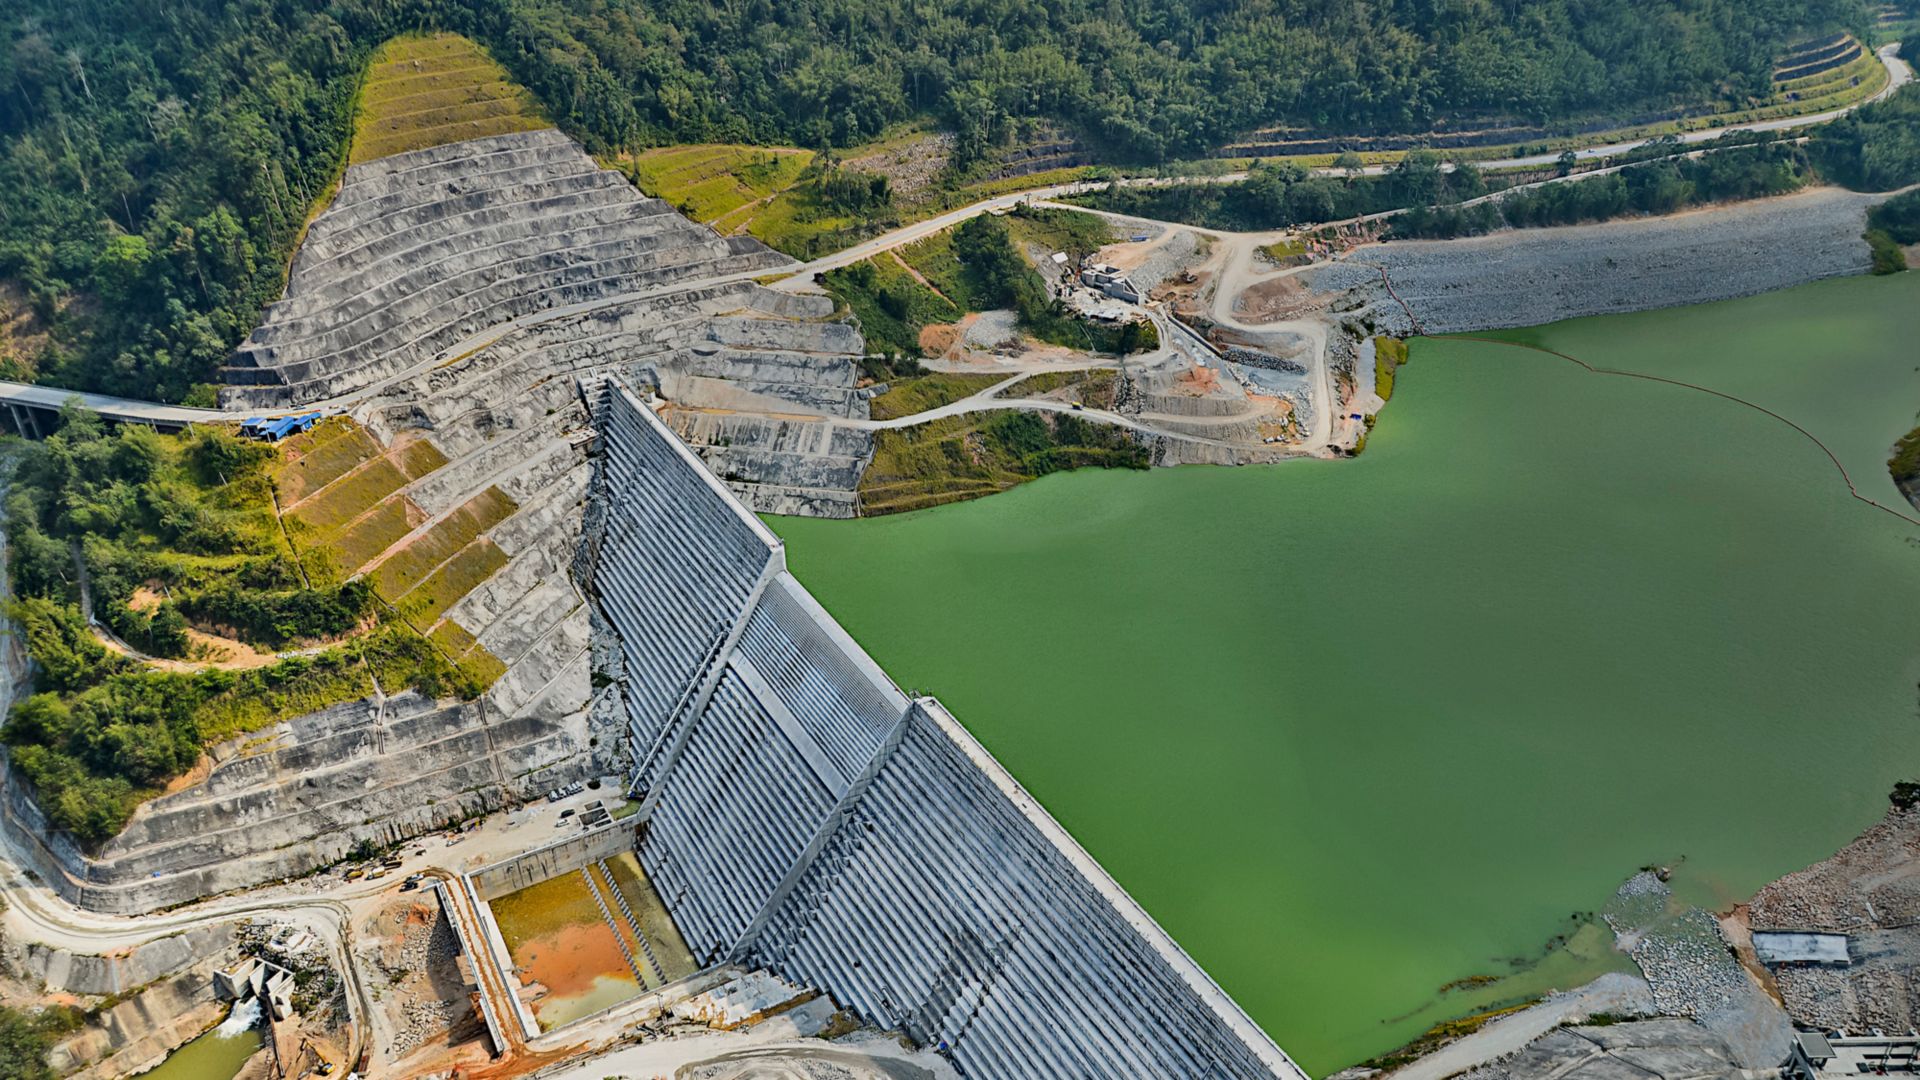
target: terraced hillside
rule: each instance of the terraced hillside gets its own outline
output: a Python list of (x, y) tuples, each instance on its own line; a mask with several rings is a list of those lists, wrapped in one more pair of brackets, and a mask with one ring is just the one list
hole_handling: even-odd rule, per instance
[(528, 92), (516, 84), (502, 67), (471, 41), (453, 33), (397, 38), (376, 51), (360, 94), (349, 164), (358, 164), (401, 153), (482, 137), (551, 127)]
[[(858, 387), (862, 339), (825, 298), (775, 294), (749, 278), (789, 262), (750, 238), (725, 239), (638, 192), (551, 129), (492, 134), (361, 161), (348, 169), (337, 198), (313, 223), (283, 299), (229, 368), (228, 404), (248, 410), (317, 403), (338, 414), (286, 444), (273, 477), (276, 507), (307, 575), (317, 581), (367, 580), (378, 600), (489, 689), (471, 703), (381, 692), (218, 745), (205, 775), (143, 805), (121, 834), (90, 854), (56, 835), (36, 869), (59, 889), (91, 907), (133, 913), (305, 871), (341, 858), (360, 843), (387, 844), (580, 778), (614, 772), (618, 722), (591, 677), (591, 614), (571, 575), (585, 515), (591, 421), (582, 388), (614, 373), (671, 401), (662, 408), (757, 509), (848, 515), (872, 445), (868, 434), (834, 422), (868, 417), (868, 392)], [(5, 813), (25, 835), (52, 835), (37, 807), (18, 790), (6, 793)]]
[(460, 342), (494, 325), (564, 306), (665, 293), (690, 283), (777, 269), (790, 261), (748, 238), (725, 239), (677, 214), (663, 201), (643, 197), (620, 174), (599, 168), (572, 141), (552, 129), (491, 136), (408, 152), (352, 166), (333, 205), (314, 221), (292, 267), (287, 292), (230, 360), (222, 401), (238, 409), (294, 407), (364, 391), (384, 379), (454, 359), (467, 350)]
[(788, 148), (766, 148), (731, 145), (670, 146), (646, 151), (631, 159), (631, 171), (642, 189), (673, 204), (693, 219), (729, 234), (742, 230), (767, 201), (793, 185), (815, 158), (814, 151)]

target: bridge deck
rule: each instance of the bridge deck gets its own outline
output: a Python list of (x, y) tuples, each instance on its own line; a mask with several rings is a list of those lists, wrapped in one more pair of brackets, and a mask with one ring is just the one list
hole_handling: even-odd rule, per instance
[(222, 410), (172, 405), (0, 380), (0, 404), (57, 411), (76, 398), (81, 406), (110, 420), (181, 428), (196, 423), (232, 423), (244, 419), (246, 414)]

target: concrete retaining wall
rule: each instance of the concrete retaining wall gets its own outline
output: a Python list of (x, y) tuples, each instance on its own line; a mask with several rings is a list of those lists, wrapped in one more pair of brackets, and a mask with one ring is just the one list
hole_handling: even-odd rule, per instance
[(610, 825), (576, 835), (475, 872), (469, 876), (480, 899), (487, 901), (534, 885), (599, 860), (610, 858), (633, 847), (634, 829), (617, 821)]

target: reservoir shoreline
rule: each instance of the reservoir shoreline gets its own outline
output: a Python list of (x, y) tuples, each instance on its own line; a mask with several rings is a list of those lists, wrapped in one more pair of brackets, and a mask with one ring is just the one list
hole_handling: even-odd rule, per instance
[[(885, 666), (953, 703), (981, 738), (1248, 1010), (1317, 1075), (1402, 1045), (1439, 1020), (1519, 996), (1519, 986), (1435, 999), (1442, 984), (1507, 967), (1562, 932), (1568, 911), (1594, 910), (1633, 867), (1686, 855), (1677, 889), (1721, 908), (1789, 869), (1825, 856), (1875, 817), (1900, 760), (1920, 750), (1910, 726), (1920, 590), (1910, 524), (1857, 503), (1833, 477), (1838, 462), (1876, 504), (1899, 498), (1877, 463), (1909, 422), (1920, 384), (1902, 350), (1898, 313), (1920, 300), (1915, 282), (1854, 277), (1726, 304), (1569, 322), (1526, 332), (1559, 353), (1736, 395), (1799, 426), (1828, 453), (1768, 415), (1627, 379), (1593, 381), (1565, 362), (1514, 364), (1508, 344), (1422, 339), (1363, 456), (1244, 469), (1057, 475), (986, 501), (850, 523), (774, 519), (798, 575)], [(1552, 955), (1532, 973), (1541, 989), (1582, 985), (1601, 971), (1593, 956)], [(1841, 741), (1840, 759), (1811, 765), (1792, 749), (1815, 722)], [(1754, 777), (1801, 778), (1755, 806)]]

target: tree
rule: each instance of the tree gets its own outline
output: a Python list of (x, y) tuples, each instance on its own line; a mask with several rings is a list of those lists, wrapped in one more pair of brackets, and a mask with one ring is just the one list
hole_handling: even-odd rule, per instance
[(54, 1075), (46, 1059), (52, 1048), (50, 1038), (32, 1018), (16, 1009), (0, 1006), (0, 1075), (16, 1080), (53, 1080)]

